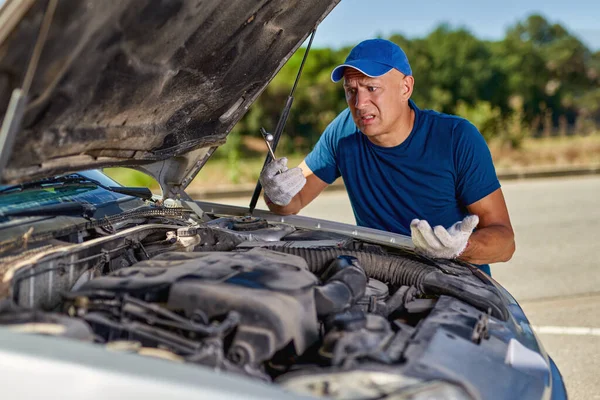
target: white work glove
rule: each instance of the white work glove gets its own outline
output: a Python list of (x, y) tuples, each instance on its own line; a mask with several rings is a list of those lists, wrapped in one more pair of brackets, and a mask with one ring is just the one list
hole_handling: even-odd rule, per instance
[(306, 179), (303, 174), (302, 170), (298, 167), (290, 169), (287, 168), (287, 158), (283, 157), (278, 159), (274, 160), (267, 164), (261, 173), (259, 179), (266, 195), (273, 203), (282, 206), (288, 205), (294, 196), (302, 189), (306, 182)]
[(417, 251), (421, 253), (434, 258), (449, 259), (454, 259), (460, 256), (467, 246), (468, 240), (474, 229), (478, 225), (479, 219), (477, 215), (469, 215), (461, 221), (455, 223), (447, 230), (442, 226), (437, 226), (432, 229), (426, 220), (413, 219), (410, 225), (411, 229), (411, 237)]

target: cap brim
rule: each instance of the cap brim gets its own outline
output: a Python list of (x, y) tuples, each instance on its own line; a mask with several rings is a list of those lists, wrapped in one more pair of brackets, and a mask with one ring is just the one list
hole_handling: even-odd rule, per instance
[(368, 60), (353, 60), (353, 61), (342, 64), (338, 66), (332, 71), (331, 76), (331, 80), (334, 82), (338, 82), (342, 79), (344, 74), (345, 68), (349, 67), (357, 70), (363, 74), (370, 77), (378, 77), (385, 74), (390, 71), (393, 67)]

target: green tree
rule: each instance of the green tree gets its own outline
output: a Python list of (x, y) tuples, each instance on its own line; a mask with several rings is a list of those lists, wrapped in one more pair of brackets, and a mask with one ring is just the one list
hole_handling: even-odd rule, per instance
[[(482, 41), (464, 28), (455, 28), (442, 24), (423, 38), (409, 38), (398, 33), (388, 38), (402, 47), (409, 57), (415, 79), (413, 99), (420, 107), (462, 115), (473, 121), (488, 140), (497, 138), (513, 147), (518, 147), (523, 138), (531, 132), (551, 131), (553, 127), (568, 125), (572, 127), (593, 127), (600, 119), (600, 52), (593, 53), (564, 27), (538, 15), (532, 15), (508, 29), (504, 38), (498, 41)], [(280, 144), (281, 152), (308, 152), (329, 123), (346, 105), (341, 85), (330, 82), (331, 69), (343, 61), (350, 51), (350, 47), (338, 49), (313, 48), (307, 59), (301, 79), (295, 93), (295, 100)], [(259, 137), (259, 130), (261, 126), (272, 132), (277, 124), (306, 50), (302, 48), (293, 55), (236, 127), (229, 147), (234, 161), (243, 146), (243, 136)]]
[(528, 61), (528, 71), (524, 71), (518, 78), (521, 83), (525, 83), (529, 90), (525, 98), (525, 110), (530, 118), (541, 114), (547, 109), (551, 110), (553, 124), (557, 124), (561, 116), (565, 116), (572, 123), (577, 115), (587, 110), (590, 100), (589, 91), (598, 87), (598, 77), (593, 72), (594, 68), (593, 63), (594, 57), (586, 46), (559, 24), (553, 24), (540, 15), (531, 15), (525, 21), (518, 23), (507, 32), (505, 54), (509, 56), (510, 50), (519, 49), (513, 57)]

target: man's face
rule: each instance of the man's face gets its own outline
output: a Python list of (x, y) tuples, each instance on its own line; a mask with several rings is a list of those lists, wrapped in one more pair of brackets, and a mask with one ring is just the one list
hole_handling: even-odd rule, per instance
[(356, 125), (367, 136), (376, 140), (378, 136), (392, 134), (400, 127), (401, 117), (406, 111), (406, 106), (411, 93), (410, 82), (405, 82), (406, 76), (394, 69), (384, 75), (374, 78), (369, 77), (354, 68), (346, 67), (344, 74), (344, 87), (346, 99)]

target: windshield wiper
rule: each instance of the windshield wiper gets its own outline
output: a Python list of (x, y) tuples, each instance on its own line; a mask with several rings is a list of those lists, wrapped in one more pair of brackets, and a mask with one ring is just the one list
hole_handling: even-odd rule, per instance
[(52, 187), (68, 185), (93, 185), (104, 189), (113, 192), (149, 200), (151, 199), (153, 194), (148, 188), (142, 187), (134, 187), (108, 186), (103, 184), (96, 180), (79, 175), (67, 175), (54, 178), (50, 178), (6, 187), (0, 190), (0, 194), (17, 191), (21, 191), (29, 189), (37, 188)]
[(45, 216), (57, 216), (61, 215), (72, 216), (82, 216), (87, 218), (91, 218), (96, 210), (96, 209), (93, 205), (74, 202), (63, 202), (65, 203), (60, 203), (28, 208), (26, 209), (19, 209), (9, 210), (4, 212), (0, 211), (0, 217), (22, 217)]

